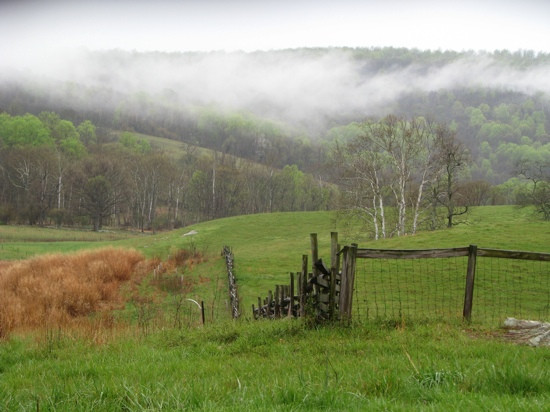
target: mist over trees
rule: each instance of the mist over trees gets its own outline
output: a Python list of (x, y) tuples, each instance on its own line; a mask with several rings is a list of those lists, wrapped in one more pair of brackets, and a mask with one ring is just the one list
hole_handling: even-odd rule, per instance
[[(142, 53), (118, 51), (94, 52), (83, 51), (67, 57), (71, 65), (47, 62), (30, 72), (4, 71), (0, 85), (1, 220), (25, 223), (91, 224), (94, 228), (114, 224), (143, 230), (173, 227), (195, 221), (245, 213), (335, 208), (337, 183), (349, 194), (340, 171), (328, 162), (338, 156), (349, 157), (370, 203), (362, 206), (372, 222), (378, 222), (378, 236), (417, 231), (418, 226), (431, 227), (456, 223), (451, 219), (472, 205), (531, 202), (544, 197), (544, 186), (527, 165), (547, 165), (550, 158), (550, 54), (498, 51), (491, 53), (424, 51), (401, 49), (303, 49), (248, 53)], [(177, 159), (139, 136), (139, 132), (178, 141), (187, 153)], [(397, 224), (386, 225), (385, 207), (395, 207)], [(383, 128), (393, 129), (395, 141), (384, 141)], [(403, 140), (397, 154), (399, 135), (406, 131), (412, 140)], [(446, 217), (434, 219), (434, 210), (446, 210)], [(447, 156), (446, 169), (434, 165)], [(439, 132), (451, 140), (436, 138)], [(445, 155), (445, 148), (458, 156)]]

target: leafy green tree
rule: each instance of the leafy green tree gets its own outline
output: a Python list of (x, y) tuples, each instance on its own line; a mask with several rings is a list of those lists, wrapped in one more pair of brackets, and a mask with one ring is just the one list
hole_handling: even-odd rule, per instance
[(119, 138), (119, 144), (128, 149), (134, 152), (143, 154), (151, 152), (151, 146), (149, 142), (144, 138), (140, 138), (129, 132), (122, 132)]
[(36, 116), (29, 114), (22, 116), (16, 116), (12, 117), (3, 113), (0, 117), (0, 138), (4, 147), (48, 146), (53, 147), (54, 143), (49, 130)]
[(97, 140), (96, 129), (95, 125), (89, 120), (86, 120), (78, 125), (77, 130), (79, 137), (81, 141), (85, 146), (89, 146), (97, 144)]
[(470, 126), (476, 127), (479, 128), (483, 126), (483, 125), (487, 120), (481, 109), (477, 108), (468, 107), (466, 111), (469, 116), (469, 122)]
[(194, 172), (191, 177), (188, 188), (188, 193), (185, 199), (185, 202), (189, 211), (197, 217), (197, 220), (207, 218), (212, 207), (211, 184), (212, 180), (208, 173), (199, 169)]

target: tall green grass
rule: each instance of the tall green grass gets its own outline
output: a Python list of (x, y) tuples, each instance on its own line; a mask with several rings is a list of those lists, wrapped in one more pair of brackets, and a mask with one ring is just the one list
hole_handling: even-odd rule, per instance
[(352, 328), (329, 327), (308, 330), (300, 321), (264, 322), (251, 323), (226, 323), (195, 330), (164, 330), (143, 338), (121, 339), (104, 346), (91, 346), (85, 342), (68, 339), (62, 333), (47, 344), (13, 340), (0, 347), (0, 409), (8, 410), (167, 410), (424, 410), (543, 410), (550, 400), (550, 369), (543, 366), (548, 362), (548, 350), (515, 346), (493, 339), (489, 340), (474, 331), (467, 332), (455, 325), (435, 323), (417, 324), (396, 328), (374, 323)]
[[(189, 328), (187, 324), (169, 323), (166, 319), (175, 319), (177, 305), (168, 303), (176, 295), (165, 297), (164, 318), (149, 317), (149, 301), (137, 302), (119, 316), (141, 316), (122, 333), (114, 333), (100, 340), (85, 339), (68, 329), (40, 330), (11, 338), (0, 344), (0, 410), (54, 410), (58, 411), (103, 410), (407, 410), (544, 410), (550, 402), (550, 358), (547, 349), (518, 346), (504, 340), (502, 330), (476, 325), (464, 325), (461, 321), (408, 320), (371, 320), (346, 327), (328, 326), (313, 328), (298, 320), (221, 322), (221, 317), (208, 318), (206, 326)], [(358, 227), (340, 226), (330, 212), (274, 214), (237, 217), (199, 224), (177, 231), (150, 236), (107, 241), (117, 246), (135, 248), (150, 257), (165, 257), (181, 249), (201, 250), (209, 259), (182, 274), (198, 281), (189, 297), (204, 299), (208, 310), (214, 302), (223, 310), (224, 270), (220, 252), (224, 244), (234, 247), (236, 273), (245, 307), (277, 283), (287, 282), (288, 272), (300, 269), (301, 255), (309, 253), (309, 233), (319, 233), (320, 257), (329, 258), (330, 231), (339, 231), (341, 244), (358, 243), (360, 247), (419, 248), (466, 246), (471, 243), (481, 247), (549, 251), (550, 223), (537, 221), (527, 209), (490, 207), (474, 209), (468, 224), (443, 231), (374, 242)], [(103, 241), (68, 242), (19, 242), (29, 255), (44, 253), (43, 244), (55, 245), (58, 251), (104, 245)], [(193, 229), (197, 234), (183, 236)]]

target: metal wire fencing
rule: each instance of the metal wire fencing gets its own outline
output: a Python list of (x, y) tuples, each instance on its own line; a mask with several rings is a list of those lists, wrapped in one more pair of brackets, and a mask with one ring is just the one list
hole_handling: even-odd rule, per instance
[(542, 320), (550, 320), (550, 254), (479, 249), (471, 246), (466, 248), (413, 251), (358, 249), (357, 255), (352, 316), (357, 321), (372, 319), (471, 319), (484, 323), (499, 323), (508, 317)]

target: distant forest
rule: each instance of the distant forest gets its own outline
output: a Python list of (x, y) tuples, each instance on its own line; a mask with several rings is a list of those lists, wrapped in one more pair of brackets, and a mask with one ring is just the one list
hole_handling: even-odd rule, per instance
[[(338, 207), (338, 180), (332, 164), (335, 145), (348, 143), (364, 132), (362, 124), (392, 115), (412, 120), (422, 118), (446, 125), (469, 152), (469, 163), (461, 173), (462, 182), (476, 182), (488, 188), (476, 204), (513, 204), (526, 193), (525, 164), (546, 165), (550, 158), (550, 54), (498, 51), (491, 53), (425, 51), (384, 48), (380, 49), (303, 49), (248, 53), (140, 53), (119, 51), (87, 52), (81, 57), (82, 76), (60, 73), (38, 76), (9, 73), (0, 84), (0, 139), (2, 183), (0, 220), (43, 224), (57, 214), (57, 223), (87, 222), (97, 228), (104, 224), (123, 224), (144, 229), (169, 227), (209, 218), (238, 214), (283, 210), (312, 210)], [(30, 188), (30, 172), (20, 169), (34, 156), (43, 160), (51, 156), (52, 165), (43, 195)], [(188, 153), (185, 158), (173, 159), (137, 136), (141, 133), (182, 142)], [(89, 185), (89, 191), (110, 192), (104, 212), (90, 212), (83, 193), (75, 193)], [(163, 178), (161, 188), (137, 193), (162, 173), (153, 171), (161, 162), (175, 175)], [(120, 189), (111, 181), (88, 181), (98, 176), (106, 176), (124, 160), (129, 164), (117, 172)], [(137, 176), (150, 166), (150, 176)], [(33, 153), (47, 147), (49, 155)], [(117, 192), (133, 187), (132, 195)], [(196, 152), (197, 146), (213, 152)], [(289, 76), (277, 76), (278, 69)], [(144, 165), (130, 172), (129, 167)]]

